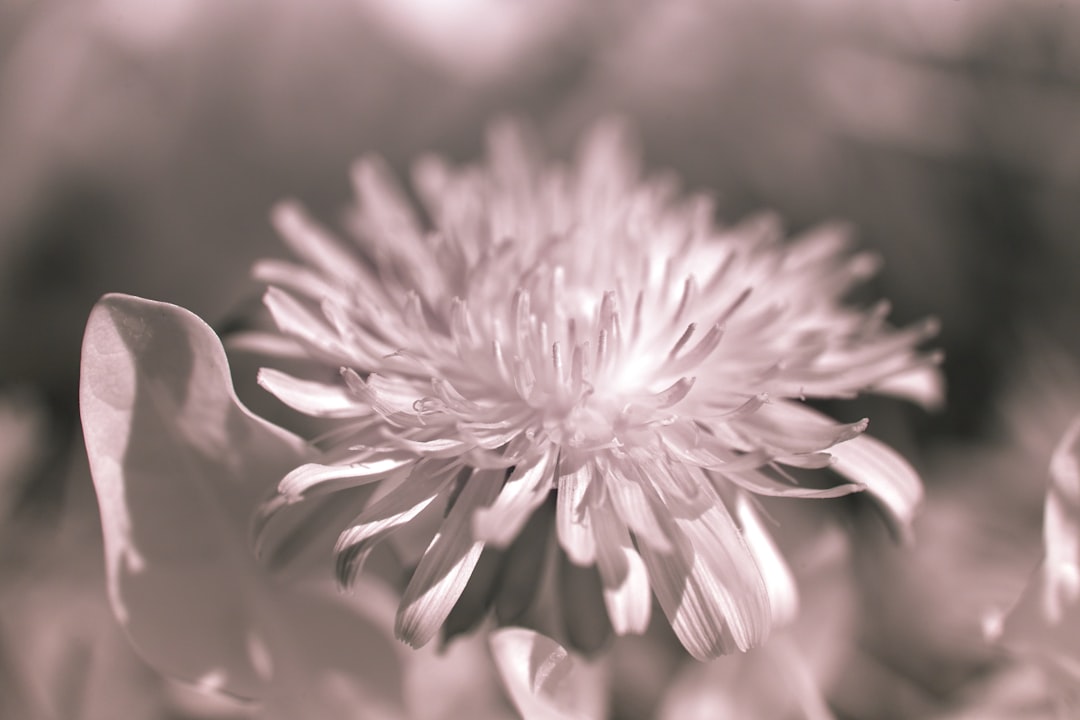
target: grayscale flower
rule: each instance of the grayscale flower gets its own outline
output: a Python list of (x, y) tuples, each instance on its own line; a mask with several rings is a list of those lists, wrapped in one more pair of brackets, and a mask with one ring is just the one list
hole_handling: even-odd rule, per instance
[[(758, 515), (752, 495), (828, 498), (868, 489), (902, 532), (922, 498), (916, 472), (894, 450), (865, 434), (868, 419), (838, 423), (804, 402), (877, 391), (934, 403), (940, 390), (935, 357), (915, 348), (936, 330), (932, 321), (897, 330), (886, 324), (887, 303), (864, 309), (844, 304), (849, 289), (876, 271), (875, 257), (850, 251), (846, 233), (828, 226), (786, 243), (772, 217), (718, 227), (709, 198), (682, 195), (671, 177), (643, 177), (632, 142), (618, 122), (606, 122), (590, 134), (573, 164), (544, 164), (523, 131), (510, 122), (493, 126), (485, 165), (456, 168), (434, 157), (416, 163), (413, 184), (424, 205), (419, 214), (379, 161), (362, 159), (353, 170), (358, 202), (347, 222), (352, 244), (340, 241), (290, 202), (274, 212), (275, 225), (300, 262), (264, 260), (255, 275), (270, 286), (265, 301), (281, 335), (325, 372), (301, 376), (266, 367), (258, 375), (262, 386), (302, 414), (337, 420), (318, 461), (299, 466), (284, 477), (256, 523), (261, 533), (291, 504), (366, 484), (380, 484), (376, 495), (341, 535), (336, 548), (338, 580), (348, 586), (375, 545), (397, 530), (434, 517), (437, 527), (402, 597), (395, 631), (405, 642), (419, 647), (434, 637), (460, 599), (486, 546), (522, 560), (514, 545), (529, 522), (551, 515), (561, 563), (572, 568), (596, 568), (598, 596), (617, 635), (644, 631), (654, 594), (677, 635), (691, 655), (703, 659), (761, 644), (772, 625), (793, 615), (797, 601), (791, 574)], [(784, 468), (833, 469), (844, 481), (801, 485)], [(496, 571), (487, 598), (523, 588), (502, 588)], [(539, 571), (528, 578), (527, 596), (541, 584)]]

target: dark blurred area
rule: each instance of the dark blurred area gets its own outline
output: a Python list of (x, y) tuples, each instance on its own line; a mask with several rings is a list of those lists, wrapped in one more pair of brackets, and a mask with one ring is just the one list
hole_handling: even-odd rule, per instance
[[(512, 114), (531, 120), (556, 154), (568, 155), (576, 138), (598, 117), (615, 113), (628, 117), (640, 135), (649, 169), (675, 171), (688, 189), (715, 192), (724, 223), (764, 210), (778, 211), (793, 233), (836, 218), (852, 223), (859, 243), (880, 253), (885, 264), (870, 294), (892, 299), (898, 326), (932, 315), (940, 318), (948, 401), (938, 413), (870, 399), (874, 430), (918, 462), (931, 486), (961, 488), (944, 502), (970, 508), (972, 466), (997, 471), (987, 514), (1013, 502), (1027, 509), (1005, 529), (987, 520), (997, 537), (1018, 537), (1035, 526), (1043, 484), (1009, 490), (1016, 458), (996, 463), (1007, 445), (1029, 459), (1048, 448), (1080, 401), (1080, 386), (1069, 383), (1080, 356), (1080, 334), (1075, 332), (1080, 246), (1073, 238), (1080, 215), (1080, 5), (1049, 0), (899, 0), (785, 0), (773, 3), (621, 0), (533, 3), (504, 0), (327, 0), (316, 5), (285, 0), (0, 0), (0, 394), (33, 397), (40, 444), (31, 469), (6, 489), (12, 507), (56, 508), (78, 436), (77, 392), (81, 333), (92, 304), (105, 292), (125, 292), (183, 305), (220, 328), (258, 300), (259, 290), (247, 275), (255, 258), (284, 254), (267, 221), (273, 202), (296, 196), (322, 217), (337, 217), (349, 198), (348, 167), (360, 154), (378, 153), (402, 174), (419, 154), (434, 151), (464, 162), (481, 153), (485, 126), (494, 116)], [(912, 682), (941, 700), (989, 660), (969, 654), (942, 660), (928, 642), (897, 661)], [(895, 636), (869, 631), (867, 647), (894, 647)], [(978, 449), (978, 462), (955, 460), (959, 448)], [(927, 525), (946, 535), (946, 519), (931, 519)], [(956, 674), (928, 677), (951, 661)]]

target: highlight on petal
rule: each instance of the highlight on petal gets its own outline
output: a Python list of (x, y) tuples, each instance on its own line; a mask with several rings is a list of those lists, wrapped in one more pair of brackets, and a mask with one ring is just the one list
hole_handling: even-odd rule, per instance
[(413, 647), (421, 647), (433, 638), (461, 594), (485, 544), (472, 536), (472, 517), (477, 508), (489, 504), (494, 500), (501, 485), (501, 471), (479, 471), (469, 478), (440, 529), (424, 554), (402, 598), (395, 630), (398, 637)]
[(285, 404), (300, 412), (316, 417), (334, 417), (343, 418), (364, 416), (371, 413), (371, 409), (362, 403), (343, 385), (334, 385), (296, 378), (280, 371), (269, 368), (264, 368), (258, 372), (258, 384), (274, 395)]
[(1050, 486), (1045, 503), (1044, 532), (1046, 559), (1043, 567), (1044, 601), (1047, 620), (1051, 625), (1060, 622), (1066, 610), (1080, 602), (1080, 416), (1070, 425), (1052, 454), (1050, 465)]
[(782, 626), (791, 622), (797, 614), (799, 602), (796, 584), (791, 571), (772, 538), (768, 534), (750, 499), (741, 493), (736, 499), (736, 514), (746, 542), (761, 572), (768, 595), (774, 626)]
[(511, 627), (493, 632), (490, 636), (490, 644), (497, 667), (515, 707), (523, 718), (531, 720), (597, 720), (606, 716), (605, 707), (606, 693), (601, 669), (573, 656), (563, 647), (554, 641), (532, 630)]
[(652, 600), (648, 574), (643, 560), (634, 546), (627, 528), (614, 512), (597, 512), (594, 517), (594, 526), (597, 537), (597, 565), (603, 585), (603, 597), (614, 632), (619, 635), (644, 633), (650, 620)]
[(553, 464), (552, 454), (548, 452), (516, 466), (492, 506), (478, 509), (474, 517), (474, 530), (477, 537), (498, 547), (506, 546), (519, 532), (535, 509), (545, 500), (552, 488)]
[(945, 396), (944, 375), (940, 368), (933, 366), (921, 366), (888, 377), (880, 381), (870, 389), (874, 392), (910, 400), (927, 410), (933, 411), (940, 410), (944, 402)]
[(644, 543), (638, 545), (656, 596), (675, 633), (690, 654), (703, 661), (760, 645), (767, 637), (771, 623), (771, 613), (766, 589), (755, 561), (723, 505), (715, 505), (694, 519), (676, 519), (667, 532), (672, 544), (672, 552), (661, 552)]
[(832, 467), (837, 472), (853, 481), (864, 485), (886, 511), (894, 529), (904, 538), (909, 536), (911, 523), (923, 499), (923, 488), (918, 474), (910, 464), (893, 449), (872, 437), (864, 435), (832, 447), (829, 451), (836, 459)]

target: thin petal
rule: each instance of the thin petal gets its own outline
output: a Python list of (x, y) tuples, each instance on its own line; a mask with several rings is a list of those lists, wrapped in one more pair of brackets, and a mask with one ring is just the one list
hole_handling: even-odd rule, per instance
[(799, 602), (798, 593), (794, 578), (789, 567), (772, 539), (764, 527), (758, 514), (748, 497), (740, 493), (736, 499), (736, 514), (746, 542), (762, 575), (768, 595), (774, 626), (785, 625), (794, 619), (798, 611)]
[(591, 462), (585, 462), (579, 468), (563, 472), (559, 478), (557, 500), (557, 516), (556, 521), (557, 533), (560, 544), (572, 561), (580, 565), (591, 565), (595, 559), (595, 540), (591, 527), (589, 508), (584, 500), (592, 482), (600, 482), (594, 478), (594, 468)]
[(825, 499), (839, 497), (864, 490), (865, 486), (855, 483), (842, 483), (832, 487), (824, 488), (803, 487), (792, 484), (792, 480), (783, 473), (777, 473), (775, 478), (768, 468), (744, 470), (735, 472), (712, 471), (712, 475), (719, 476), (755, 494), (777, 497), (808, 498)]
[(890, 376), (875, 384), (869, 391), (913, 401), (929, 411), (939, 410), (943, 405), (945, 393), (945, 383), (943, 373), (938, 366), (922, 365)]
[(676, 518), (676, 523), (685, 533), (694, 550), (695, 562), (702, 561), (707, 571), (700, 573), (704, 583), (714, 583), (711, 602), (716, 603), (726, 620), (731, 634), (738, 648), (744, 650), (760, 645), (767, 637), (771, 624), (771, 611), (764, 579), (753, 554), (732, 519), (722, 501), (716, 498), (715, 502), (698, 518)]
[(338, 581), (344, 586), (350, 585), (354, 580), (368, 554), (376, 542), (395, 529), (414, 519), (438, 497), (458, 469), (454, 464), (443, 462), (422, 462), (415, 465), (412, 472), (402, 483), (382, 497), (377, 499), (354, 520), (352, 527), (342, 532), (335, 548)]
[(696, 518), (667, 520), (671, 524), (666, 532), (672, 543), (672, 552), (659, 552), (645, 543), (639, 543), (638, 548), (648, 570), (651, 585), (674, 631), (689, 653), (699, 660), (708, 660), (737, 650), (745, 650), (764, 641), (770, 625), (771, 613), (764, 584), (755, 562), (727, 511), (717, 498), (717, 503)]
[(403, 596), (395, 627), (397, 636), (412, 647), (422, 647), (435, 635), (463, 591), (485, 544), (472, 537), (472, 516), (477, 508), (488, 505), (495, 499), (502, 484), (503, 471), (478, 471), (464, 483), (464, 488), (422, 558)]
[(286, 292), (276, 287), (270, 287), (264, 295), (264, 302), (279, 330), (284, 334), (290, 336), (303, 343), (327, 361), (338, 364), (350, 361), (351, 355), (341, 342), (335, 330), (318, 314)]
[(279, 482), (277, 492), (288, 501), (296, 500), (314, 493), (324, 494), (349, 487), (353, 487), (386, 479), (391, 475), (417, 461), (415, 457), (401, 453), (387, 453), (365, 458), (361, 461), (338, 464), (307, 463), (294, 468)]
[[(369, 280), (371, 285), (378, 286), (374, 279), (354, 254), (346, 250), (341, 244), (316, 222), (296, 202), (281, 202), (273, 210), (271, 218), (275, 228), (296, 255), (331, 277), (338, 278), (352, 282)], [(321, 299), (320, 295), (313, 299)]]
[(372, 412), (370, 407), (360, 401), (346, 386), (299, 379), (281, 371), (269, 368), (261, 368), (257, 376), (258, 384), (291, 408), (314, 417), (348, 418), (368, 415)]
[(876, 498), (887, 512), (896, 530), (905, 538), (908, 534), (911, 522), (922, 501), (923, 495), (922, 484), (918, 474), (906, 460), (890, 447), (872, 437), (863, 435), (833, 447), (830, 452), (836, 459), (833, 469), (842, 475), (865, 486), (868, 492)]
[[(907, 536), (912, 519), (922, 500), (923, 490), (919, 475), (907, 461), (889, 446), (867, 435), (859, 436), (839, 442), (827, 449), (834, 458), (833, 469), (850, 480), (866, 487), (867, 491), (879, 501), (886, 511), (895, 530), (903, 537)], [(809, 429), (815, 424), (823, 428), (832, 424), (830, 419), (811, 408), (793, 403), (784, 403), (783, 414), (789, 417), (801, 428)]]
[(638, 478), (635, 467), (628, 462), (604, 462), (601, 466), (601, 470), (606, 476), (605, 485), (613, 506), (620, 518), (639, 540), (647, 543), (659, 552), (665, 553), (672, 552), (672, 545), (667, 535), (668, 526), (660, 521), (653, 506), (645, 495), (642, 484), (644, 480)]
[(491, 507), (480, 508), (474, 518), (474, 532), (477, 538), (500, 547), (508, 545), (519, 532), (535, 509), (544, 502), (553, 486), (552, 477), (553, 453), (549, 450), (531, 461), (517, 465)]
[(605, 508), (593, 514), (593, 520), (597, 547), (596, 560), (603, 586), (603, 596), (613, 630), (619, 635), (644, 633), (650, 620), (652, 600), (648, 575), (644, 562), (634, 547), (626, 526), (611, 509)]
[(867, 429), (868, 419), (863, 419), (853, 423), (837, 423), (826, 416), (805, 406), (786, 401), (776, 401), (761, 406), (757, 411), (738, 420), (736, 425), (746, 437), (784, 454), (812, 453), (828, 449), (839, 443), (857, 436)]

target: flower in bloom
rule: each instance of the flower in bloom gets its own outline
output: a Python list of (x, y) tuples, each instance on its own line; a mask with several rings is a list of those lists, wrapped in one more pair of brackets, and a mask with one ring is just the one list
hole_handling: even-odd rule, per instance
[[(591, 133), (573, 164), (542, 163), (523, 131), (509, 122), (493, 126), (485, 165), (456, 168), (435, 157), (418, 161), (413, 179), (422, 215), (378, 160), (363, 159), (352, 172), (358, 201), (347, 219), (349, 242), (341, 241), (290, 202), (275, 209), (275, 226), (301, 262), (263, 261), (254, 274), (270, 286), (264, 299), (279, 331), (323, 371), (301, 376), (266, 367), (259, 384), (300, 412), (340, 423), (324, 439), (323, 456), (286, 474), (259, 519), (256, 532), (265, 531), (285, 506), (376, 482), (379, 491), (341, 534), (336, 547), (338, 580), (349, 585), (376, 544), (401, 528), (433, 520), (436, 527), (402, 596), (395, 631), (416, 647), (433, 639), (458, 602), (485, 548), (506, 549), (502, 580), (517, 567), (541, 567), (518, 542), (536, 526), (554, 528), (567, 598), (586, 584), (566, 580), (590, 576), (617, 634), (641, 632), (648, 622), (653, 594), (688, 652), (702, 659), (759, 645), (772, 624), (792, 615), (797, 601), (791, 575), (759, 516), (752, 496), (831, 497), (868, 489), (902, 530), (920, 501), (921, 483), (913, 470), (894, 450), (864, 434), (869, 421), (836, 422), (803, 402), (813, 398), (847, 398), (867, 389), (934, 402), (937, 358), (915, 348), (935, 330), (932, 321), (897, 330), (886, 324), (887, 304), (864, 309), (843, 304), (849, 290), (876, 270), (874, 257), (850, 252), (845, 233), (830, 227), (786, 243), (772, 218), (718, 227), (709, 198), (681, 195), (671, 177), (644, 177), (622, 125), (607, 121)], [(797, 484), (784, 468), (833, 468), (845, 481), (821, 488)], [(523, 588), (499, 588), (500, 572), (486, 572), (493, 597)], [(515, 573), (530, 595), (544, 573)]]

